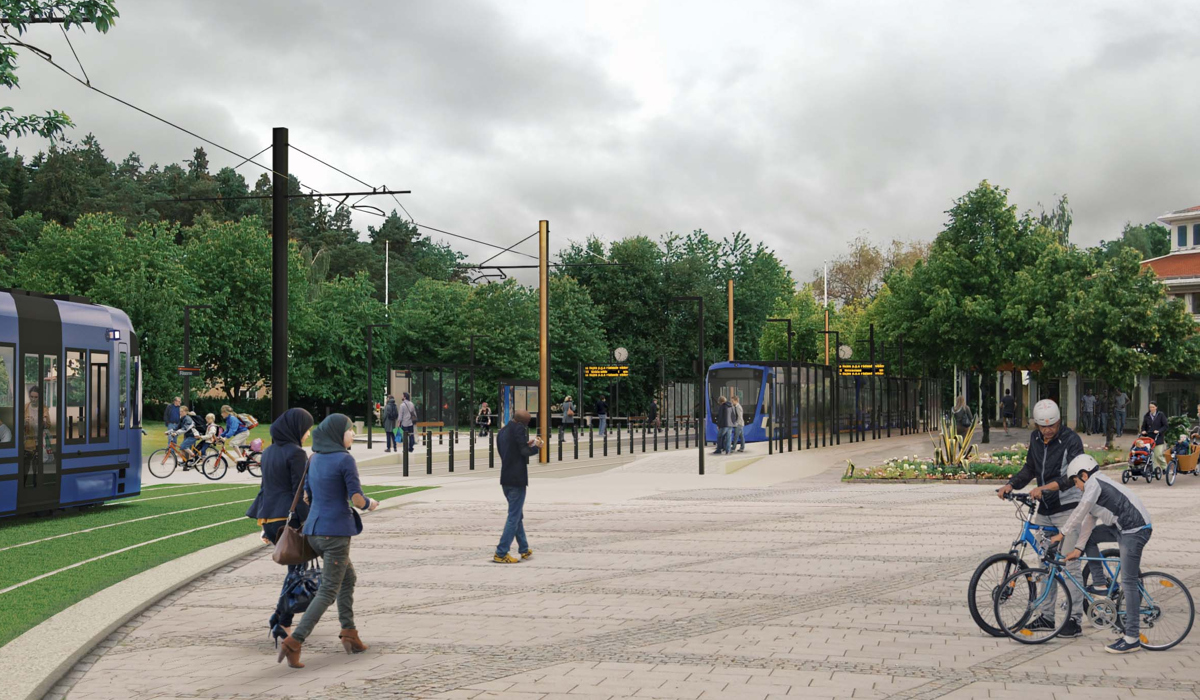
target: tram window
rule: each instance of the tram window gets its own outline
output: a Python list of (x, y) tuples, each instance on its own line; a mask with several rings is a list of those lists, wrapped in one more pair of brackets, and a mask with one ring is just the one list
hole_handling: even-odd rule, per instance
[(64, 417), (66, 430), (64, 442), (68, 444), (86, 442), (87, 379), (86, 355), (84, 350), (67, 350), (65, 372), (65, 413)]
[(118, 429), (124, 429), (128, 427), (126, 418), (127, 414), (128, 390), (128, 354), (123, 351), (119, 353), (118, 370), (119, 399), (118, 408)]
[(14, 401), (16, 380), (17, 376), (15, 369), (15, 347), (11, 345), (0, 345), (0, 447), (11, 447), (15, 440), (14, 436), (16, 427)]
[(710, 372), (709, 378), (710, 400), (710, 415), (716, 417), (717, 400), (721, 395), (729, 399), (737, 395), (743, 407), (744, 420), (748, 423), (754, 420), (755, 415), (758, 411), (761, 397), (763, 374), (762, 370), (747, 368), (720, 368)]
[(105, 352), (91, 351), (90, 376), (90, 439), (97, 442), (108, 440), (109, 434), (109, 354)]
[(139, 356), (133, 356), (133, 392), (131, 409), (132, 411), (132, 428), (141, 428), (142, 400), (142, 384), (141, 361)]

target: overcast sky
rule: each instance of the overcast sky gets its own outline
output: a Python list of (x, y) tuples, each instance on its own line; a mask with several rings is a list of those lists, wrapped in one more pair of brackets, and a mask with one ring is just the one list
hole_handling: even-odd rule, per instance
[[(107, 35), (71, 35), (92, 83), (247, 155), (269, 145), (272, 126), (288, 126), (293, 143), (370, 182), (414, 191), (403, 199), (417, 222), (509, 245), (549, 218), (555, 246), (593, 234), (606, 238), (702, 228), (718, 237), (740, 229), (774, 247), (801, 281), (863, 229), (878, 241), (933, 238), (953, 200), (984, 179), (1007, 187), (1022, 211), (1068, 193), (1074, 212), (1073, 240), (1089, 244), (1117, 235), (1125, 221), (1147, 222), (1167, 211), (1200, 204), (1194, 174), (1200, 170), (1200, 92), (1194, 88), (1200, 71), (1200, 2), (850, 2), (845, 0), (761, 2), (574, 2), (565, 0), (394, 2), (116, 0), (122, 17)], [(88, 91), (29, 55), (20, 60), (21, 89), (5, 96), (18, 112), (64, 109), (75, 121), (74, 139), (94, 131), (112, 159), (136, 150), (146, 163), (188, 159), (196, 140)], [(358, 185), (293, 152), (291, 171), (326, 192)], [(26, 36), (77, 71), (58, 28), (41, 26)], [(239, 160), (208, 147), (214, 170)], [(486, 250), (456, 241), (477, 262)], [(252, 183), (261, 171), (248, 164), (240, 169)], [(27, 139), (18, 145), (28, 153), (44, 145)]]

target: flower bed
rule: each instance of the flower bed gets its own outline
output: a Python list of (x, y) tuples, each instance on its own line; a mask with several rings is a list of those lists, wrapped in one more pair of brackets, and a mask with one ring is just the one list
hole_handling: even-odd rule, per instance
[[(849, 461), (842, 480), (890, 480), (903, 481), (918, 480), (958, 481), (977, 480), (1007, 480), (1020, 471), (1026, 460), (1027, 447), (1015, 445), (988, 453), (981, 453), (971, 460), (965, 468), (953, 466), (935, 464), (932, 458), (915, 455), (897, 457), (875, 467), (858, 467)], [(1116, 463), (1124, 460), (1125, 454), (1120, 451), (1089, 450), (1088, 453), (1102, 465)]]

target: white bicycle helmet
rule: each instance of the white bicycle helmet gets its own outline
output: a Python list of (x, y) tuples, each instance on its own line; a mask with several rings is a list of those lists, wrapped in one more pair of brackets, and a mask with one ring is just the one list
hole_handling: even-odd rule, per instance
[(1048, 399), (1043, 399), (1034, 405), (1033, 414), (1033, 422), (1039, 426), (1051, 426), (1059, 422), (1061, 417), (1059, 408), (1055, 401)]
[(1085, 472), (1090, 475), (1095, 473), (1099, 468), (1097, 461), (1091, 456), (1086, 454), (1082, 454), (1072, 459), (1068, 466), (1068, 473), (1075, 477)]

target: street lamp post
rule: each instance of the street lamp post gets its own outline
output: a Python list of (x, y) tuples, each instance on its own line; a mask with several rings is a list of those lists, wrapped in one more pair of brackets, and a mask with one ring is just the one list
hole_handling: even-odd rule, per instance
[[(476, 338), (487, 338), (491, 336), (484, 334), (471, 334), (469, 341), (470, 342), (469, 393), (471, 410), (475, 410), (474, 393), (475, 347), (475, 342)], [(472, 469), (474, 464), (474, 449), (475, 441), (474, 422), (474, 414), (472, 414), (471, 422), (468, 426), (470, 430), (470, 439), (469, 443), (470, 451), (470, 463)]]
[[(190, 367), (190, 310), (195, 309), (211, 309), (212, 305), (185, 305), (184, 310), (183, 363), (185, 367)], [(183, 396), (188, 406), (192, 406), (190, 395), (190, 373), (184, 376)]]
[(373, 422), (373, 391), (372, 387), (373, 381), (372, 365), (373, 355), (373, 329), (378, 328), (388, 328), (391, 324), (368, 324), (366, 328), (368, 344), (367, 371), (368, 376), (367, 391), (366, 413), (365, 418), (367, 425), (367, 448), (372, 450), (373, 444), (373, 436), (372, 432)]
[(707, 399), (704, 394), (705, 377), (704, 356), (705, 335), (704, 326), (704, 301), (702, 296), (681, 296), (675, 297), (671, 301), (688, 302), (695, 301), (698, 305), (698, 361), (699, 381), (697, 390), (700, 400), (699, 407), (701, 407), (700, 414), (697, 418), (698, 422), (697, 441), (699, 452), (699, 475), (705, 475), (705, 455), (706, 443), (704, 436), (706, 429), (703, 420), (703, 409), (704, 403)]
[(838, 375), (838, 362), (840, 358), (840, 340), (839, 331), (833, 330), (826, 330), (822, 331), (817, 331), (818, 334), (834, 336), (834, 344), (835, 350), (834, 354), (833, 387), (833, 397), (834, 439), (834, 443), (840, 445), (840, 430), (838, 426), (838, 417), (837, 412), (840, 405), (840, 378)]
[(788, 415), (784, 425), (787, 431), (788, 447), (790, 453), (793, 449), (793, 426), (792, 421), (793, 417), (792, 396), (792, 366), (793, 362), (792, 347), (793, 332), (791, 319), (767, 318), (767, 322), (786, 323), (787, 343), (787, 370), (785, 374), (785, 394), (784, 409)]

